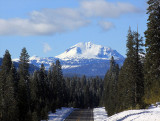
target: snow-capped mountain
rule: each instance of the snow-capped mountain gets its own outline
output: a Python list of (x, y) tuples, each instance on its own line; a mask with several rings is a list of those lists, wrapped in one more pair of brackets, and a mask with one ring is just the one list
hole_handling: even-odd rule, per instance
[[(42, 63), (45, 65), (46, 69), (50, 69), (48, 68), (58, 59), (60, 60), (62, 67), (64, 75), (69, 76), (77, 75), (80, 76), (84, 75), (84, 74), (88, 76), (104, 76), (106, 72), (109, 68), (110, 64), (110, 60), (112, 56), (113, 56), (116, 61), (121, 67), (122, 63), (123, 65), (124, 57), (115, 50), (112, 49), (108, 47), (102, 47), (104, 46), (94, 44), (90, 42), (85, 42), (87, 43), (79, 43), (73, 46), (68, 49), (63, 53), (57, 56), (53, 57), (46, 57), (42, 58), (37, 56), (34, 56), (30, 57), (30, 63), (36, 66), (40, 67)], [(14, 61), (18, 61), (18, 59), (14, 59)]]
[(119, 54), (116, 50), (112, 50), (111, 48), (100, 46), (102, 45), (96, 45), (90, 42), (85, 42), (87, 43), (79, 43), (66, 50), (65, 52), (55, 57), (60, 59), (63, 60), (79, 59), (101, 59), (110, 60), (110, 59), (113, 55), (116, 60), (122, 58), (123, 58), (123, 56)]

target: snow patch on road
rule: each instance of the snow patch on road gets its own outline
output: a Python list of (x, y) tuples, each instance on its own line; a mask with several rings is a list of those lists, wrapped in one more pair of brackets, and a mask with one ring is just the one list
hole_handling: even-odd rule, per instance
[(61, 109), (57, 109), (55, 113), (49, 113), (48, 118), (49, 116), (49, 120), (47, 121), (62, 121), (67, 117), (71, 114), (70, 113), (75, 109), (73, 108), (68, 108), (62, 107)]
[(107, 121), (107, 118), (108, 116), (105, 110), (105, 107), (101, 107), (97, 108), (94, 108), (93, 111), (94, 117), (94, 121)]

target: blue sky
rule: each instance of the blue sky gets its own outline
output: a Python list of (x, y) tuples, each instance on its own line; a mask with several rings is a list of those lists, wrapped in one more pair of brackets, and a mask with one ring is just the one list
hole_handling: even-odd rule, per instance
[(130, 25), (132, 30), (137, 30), (137, 24), (139, 28), (139, 33), (144, 37), (144, 32), (147, 28), (146, 26), (148, 15), (146, 15), (146, 10), (147, 6), (146, 1), (148, 0), (1, 0), (0, 3), (0, 57), (3, 57), (5, 51), (7, 48), (10, 52), (13, 58), (19, 58), (22, 48), (26, 47), (28, 52), (30, 56), (36, 55), (42, 57), (53, 57), (60, 54), (70, 47), (80, 42), (86, 42), (90, 41), (93, 43), (102, 45), (110, 47), (117, 50), (120, 53), (125, 56), (126, 50), (126, 40), (127, 32)]

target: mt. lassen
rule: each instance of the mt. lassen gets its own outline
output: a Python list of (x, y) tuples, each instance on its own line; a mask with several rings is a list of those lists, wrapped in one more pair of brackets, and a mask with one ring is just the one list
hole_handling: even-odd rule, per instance
[[(104, 77), (104, 76), (106, 72), (109, 68), (110, 64), (110, 60), (112, 56), (113, 56), (116, 62), (117, 63), (121, 66), (123, 63), (125, 59), (124, 57), (115, 50), (112, 50), (111, 48), (100, 46), (102, 45), (97, 45), (90, 42), (85, 42), (87, 43), (79, 43), (73, 46), (68, 49), (63, 53), (57, 56), (53, 57), (47, 57), (43, 58), (36, 56), (34, 56), (30, 57), (30, 63), (36, 66), (40, 67), (42, 63), (44, 64), (47, 70), (48, 70), (51, 65), (58, 59), (59, 59), (61, 63), (64, 76), (73, 76), (75, 75), (80, 76), (84, 75), (89, 76), (99, 76)], [(13, 61), (20, 61), (17, 59), (13, 59)]]
[(110, 60), (110, 59), (113, 55), (115, 59), (119, 59), (124, 57), (117, 52), (117, 51), (111, 49), (111, 48), (100, 46), (102, 45), (96, 45), (90, 42), (85, 42), (87, 43), (79, 43), (66, 50), (65, 52), (57, 56), (56, 57), (63, 60), (79, 59), (103, 59)]

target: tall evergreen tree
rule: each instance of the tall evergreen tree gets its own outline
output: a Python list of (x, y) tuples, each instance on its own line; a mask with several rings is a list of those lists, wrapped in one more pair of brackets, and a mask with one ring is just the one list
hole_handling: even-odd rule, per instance
[(11, 56), (8, 50), (7, 49), (3, 58), (0, 74), (0, 120), (3, 121), (11, 121), (15, 120), (16, 121), (17, 119), (16, 115), (19, 113), (17, 112), (16, 108), (16, 104), (17, 104), (15, 99), (14, 92), (14, 87), (13, 78), (12, 74), (13, 76), (11, 69), (12, 65)]
[(57, 91), (56, 89), (57, 93), (57, 98), (56, 103), (58, 107), (59, 107), (63, 106), (64, 100), (64, 94), (65, 90), (64, 92), (65, 87), (63, 87), (64, 83), (65, 83), (63, 79), (63, 75), (60, 62), (61, 61), (57, 60), (55, 66), (56, 68), (55, 72), (56, 70), (56, 81), (55, 79), (56, 83), (56, 85), (57, 89), (56, 87)]
[(111, 115), (115, 113), (116, 112), (117, 98), (117, 87), (118, 77), (119, 71), (119, 67), (116, 63), (113, 56), (112, 57), (110, 63), (110, 68), (107, 73), (104, 80), (105, 86), (104, 85), (105, 92), (104, 90), (105, 96), (105, 107), (108, 113), (108, 115)]
[(20, 56), (19, 69), (19, 74), (20, 78), (18, 86), (19, 96), (18, 95), (19, 100), (18, 104), (19, 108), (19, 113), (20, 111), (19, 117), (20, 115), (19, 120), (21, 120), (25, 121), (30, 120), (29, 116), (30, 117), (28, 114), (30, 109), (30, 89), (29, 84), (30, 86), (29, 77), (29, 70), (28, 72), (29, 66), (29, 56), (27, 52), (26, 48), (23, 48)]
[(55, 70), (55, 64), (53, 63), (48, 72), (48, 76), (49, 86), (49, 96), (50, 108), (53, 113), (55, 111), (57, 106), (56, 105), (56, 89), (55, 84), (56, 80), (55, 82), (56, 78), (56, 70), (55, 72), (56, 68)]
[(41, 67), (39, 73), (39, 87), (38, 91), (40, 94), (40, 111), (39, 109), (40, 113), (41, 117), (40, 115), (42, 121), (43, 118), (43, 120), (48, 118), (48, 87), (49, 89), (47, 82), (47, 75), (45, 69), (44, 64), (41, 64)]
[(135, 79), (134, 84), (134, 91), (135, 89), (134, 93), (135, 91), (134, 97), (135, 95), (134, 101), (136, 105), (140, 105), (141, 106), (143, 105), (143, 101), (142, 98), (144, 95), (144, 79), (143, 64), (144, 63), (143, 60), (144, 53), (143, 46), (144, 46), (143, 42), (143, 38), (139, 36), (141, 35), (138, 33), (138, 29), (137, 32), (135, 32), (133, 33), (135, 45), (135, 55), (134, 59), (135, 57), (134, 62), (134, 81)]
[(51, 111), (54, 112), (55, 112), (55, 106), (56, 108), (55, 103), (54, 95), (55, 97), (54, 83), (52, 76), (52, 74), (53, 66), (51, 66), (48, 71), (47, 79), (48, 79), (49, 89), (49, 93), (48, 97), (49, 95), (48, 99), (50, 106), (49, 106)]
[(150, 104), (160, 100), (160, 48), (159, 50), (160, 46), (160, 1), (158, 0), (148, 0), (148, 2), (147, 2), (149, 6), (147, 10), (147, 14), (149, 15), (147, 26), (148, 27), (146, 31), (145, 32), (146, 41), (145, 42), (146, 49), (145, 64), (145, 102)]
[(19, 76), (15, 67), (13, 63), (12, 64), (10, 72), (10, 80), (12, 81), (14, 90), (14, 94), (15, 104), (15, 108), (14, 113), (16, 114), (15, 119), (15, 121), (18, 121), (19, 119), (18, 120), (19, 116), (18, 102), (19, 101), (18, 96), (18, 86)]
[(127, 45), (126, 43), (127, 51), (127, 59), (126, 57), (123, 67), (123, 69), (126, 71), (122, 73), (126, 73), (124, 75), (124, 80), (121, 81), (124, 81), (125, 86), (122, 92), (126, 95), (123, 96), (125, 96), (124, 98), (124, 102), (123, 102), (125, 106), (129, 107), (127, 108), (132, 108), (135, 103), (134, 102), (134, 96), (135, 92), (134, 88), (135, 90), (134, 85), (134, 68), (135, 70), (134, 65), (135, 67), (134, 63), (135, 53), (134, 43), (135, 45), (134, 39), (133, 32), (132, 34), (131, 28), (129, 28), (127, 38)]

